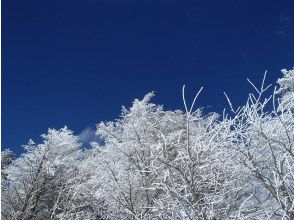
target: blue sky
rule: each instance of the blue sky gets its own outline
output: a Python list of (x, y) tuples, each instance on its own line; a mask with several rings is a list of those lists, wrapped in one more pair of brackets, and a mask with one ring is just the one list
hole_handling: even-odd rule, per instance
[(261, 82), (264, 71), (268, 69), (268, 83), (274, 83), (280, 75), (280, 68), (292, 68), (294, 64), (294, 0), (243, 1), (237, 0), (227, 1), (139, 0), (94, 0), (72, 1), (2, 0), (2, 147), (12, 149), (16, 152), (21, 152), (21, 145), (26, 143), (29, 138), (37, 139), (50, 128), (60, 128), (66, 125), (78, 134), (89, 135), (97, 122), (117, 119), (122, 105), (129, 106), (134, 98), (142, 98), (148, 91), (155, 91), (156, 95), (154, 102), (162, 104), (168, 109), (182, 109), (181, 88), (186, 83), (188, 99), (196, 92), (203, 85), (204, 89), (198, 101), (197, 106), (207, 107), (207, 111), (220, 111), (227, 105), (222, 92), (227, 91), (235, 105), (243, 103), (250, 88), (246, 81), (247, 76), (255, 82)]

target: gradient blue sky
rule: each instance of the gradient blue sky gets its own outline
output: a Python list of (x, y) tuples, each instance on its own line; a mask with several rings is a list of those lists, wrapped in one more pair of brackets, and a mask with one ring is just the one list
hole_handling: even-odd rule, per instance
[(280, 75), (280, 68), (292, 68), (294, 64), (294, 0), (257, 0), (253, 1), (237, 0), (226, 1), (144, 0), (85, 0), (81, 1), (53, 0), (48, 1), (32, 0), (2, 0), (2, 146), (21, 153), (21, 145), (26, 143), (29, 138), (36, 139), (49, 128), (60, 128), (66, 125), (78, 134), (82, 132), (91, 132), (93, 127), (100, 121), (111, 120), (118, 117), (122, 105), (129, 106), (134, 98), (142, 98), (148, 91), (156, 91), (154, 102), (162, 104), (168, 109), (183, 108), (181, 97), (181, 86), (186, 83), (188, 98), (192, 98), (194, 92), (204, 85), (204, 91), (198, 101), (197, 106), (211, 106), (206, 111), (219, 111), (227, 105), (222, 92), (226, 90), (234, 103), (241, 104), (245, 99), (250, 87), (246, 82), (247, 76), (256, 82), (260, 82), (265, 70), (268, 70), (268, 82), (274, 83)]

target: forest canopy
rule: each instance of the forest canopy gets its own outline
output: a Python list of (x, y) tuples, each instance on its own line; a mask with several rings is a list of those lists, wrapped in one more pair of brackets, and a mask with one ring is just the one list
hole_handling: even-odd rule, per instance
[(85, 148), (73, 131), (66, 127), (59, 129), (49, 129), (47, 134), (42, 134), (42, 143), (36, 143), (31, 139), (24, 147), (24, 153), (17, 158), (11, 150), (3, 150), (1, 154), (1, 204), (1, 218), (5, 220), (54, 219), (64, 220), (81, 219), (208, 219), (294, 219), (294, 70), (282, 70), (282, 78), (277, 80), (277, 86), (267, 86), (264, 78), (259, 87), (249, 81), (253, 89), (244, 105), (236, 108), (225, 93), (229, 109), (222, 112), (205, 114), (201, 108), (194, 108), (202, 89), (198, 91), (191, 105), (187, 105), (184, 86), (183, 95), (184, 110), (165, 110), (163, 106), (152, 103), (153, 93), (149, 93), (141, 100), (135, 99), (129, 109), (123, 107), (120, 116), (117, 120), (98, 123), (96, 133), (101, 141), (91, 143), (91, 148)]

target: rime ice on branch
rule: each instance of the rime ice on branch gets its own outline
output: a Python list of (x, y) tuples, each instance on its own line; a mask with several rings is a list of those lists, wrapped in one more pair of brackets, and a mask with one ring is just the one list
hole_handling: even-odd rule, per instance
[(25, 153), (15, 160), (11, 151), (2, 151), (2, 220), (20, 219), (57, 219), (62, 220), (83, 219), (227, 219), (294, 219), (294, 120), (293, 116), (294, 102), (294, 70), (282, 70), (283, 77), (278, 80), (279, 88), (274, 90), (271, 97), (265, 97), (265, 92), (272, 88), (265, 85), (265, 76), (260, 87), (248, 80), (253, 87), (254, 92), (249, 94), (247, 102), (238, 108), (233, 108), (233, 103), (226, 95), (231, 111), (229, 115), (225, 110), (220, 114), (214, 113), (204, 114), (201, 108), (197, 108), (197, 99), (202, 89), (197, 93), (190, 107), (185, 97), (185, 88), (183, 88), (184, 111), (177, 110), (169, 111), (151, 102), (154, 93), (149, 93), (141, 100), (136, 99), (129, 109), (123, 107), (120, 118), (114, 121), (98, 123), (96, 133), (101, 139), (101, 143), (91, 143), (92, 149), (84, 149), (76, 135), (66, 127), (59, 130), (50, 129), (46, 135), (42, 135), (44, 141), (38, 145), (31, 141), (25, 147)]

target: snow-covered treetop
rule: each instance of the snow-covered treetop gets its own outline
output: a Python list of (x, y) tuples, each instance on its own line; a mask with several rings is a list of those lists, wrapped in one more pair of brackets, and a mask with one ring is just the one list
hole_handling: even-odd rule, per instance
[(3, 168), (8, 165), (12, 162), (15, 156), (13, 152), (9, 149), (6, 149), (2, 151), (1, 154), (1, 167)]
[(280, 111), (281, 109), (281, 108), (286, 109), (293, 110), (294, 108), (294, 69), (290, 70), (282, 69), (281, 72), (283, 73), (283, 77), (279, 79), (278, 80), (277, 82), (280, 86), (279, 91), (278, 89), (277, 94), (281, 95), (281, 96)]

